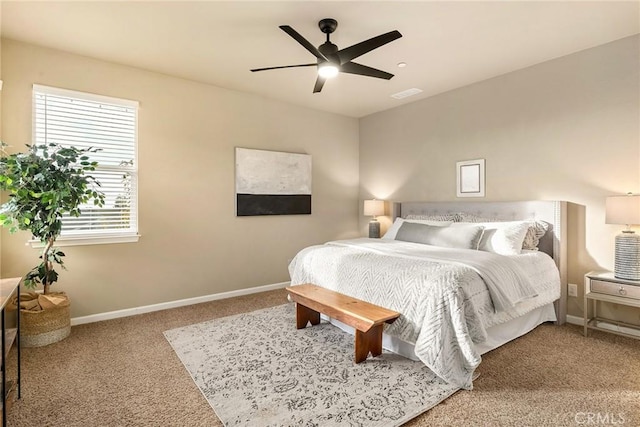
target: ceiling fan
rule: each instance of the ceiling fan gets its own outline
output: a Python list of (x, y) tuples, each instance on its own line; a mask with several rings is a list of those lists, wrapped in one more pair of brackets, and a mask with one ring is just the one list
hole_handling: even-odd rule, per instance
[(372, 38), (343, 49), (339, 50), (337, 46), (330, 41), (330, 34), (334, 32), (338, 24), (335, 19), (327, 18), (319, 21), (318, 25), (321, 31), (326, 34), (326, 42), (316, 48), (293, 28), (287, 25), (278, 27), (288, 34), (317, 58), (317, 63), (312, 63), (271, 67), (252, 69), (253, 72), (287, 68), (318, 66), (318, 76), (312, 93), (317, 93), (321, 91), (326, 79), (336, 76), (339, 72), (366, 76), (390, 80), (394, 75), (386, 72), (350, 61), (381, 46), (382, 46), (403, 36), (399, 31), (395, 30)]

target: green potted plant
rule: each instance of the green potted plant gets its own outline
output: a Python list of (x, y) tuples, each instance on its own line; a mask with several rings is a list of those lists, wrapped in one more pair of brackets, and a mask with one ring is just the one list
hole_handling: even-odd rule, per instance
[(43, 293), (30, 292), (21, 296), (21, 342), (27, 346), (41, 346), (62, 340), (70, 334), (70, 305), (66, 294), (51, 292), (51, 287), (58, 279), (58, 274), (54, 268), (55, 263), (65, 269), (63, 259), (65, 254), (54, 245), (62, 230), (62, 216), (68, 214), (76, 217), (80, 215), (80, 206), (91, 201), (97, 206), (104, 206), (104, 194), (98, 190), (100, 183), (88, 173), (95, 170), (97, 162), (90, 160), (89, 154), (98, 151), (92, 148), (82, 149), (74, 147), (64, 147), (56, 144), (38, 145), (27, 145), (28, 149), (25, 153), (7, 154), (5, 143), (0, 142), (0, 190), (8, 192), (8, 200), (0, 206), (0, 224), (9, 228), (11, 233), (21, 230), (29, 231), (33, 237), (42, 243), (41, 262), (24, 276), (23, 283), (28, 289), (43, 285)]

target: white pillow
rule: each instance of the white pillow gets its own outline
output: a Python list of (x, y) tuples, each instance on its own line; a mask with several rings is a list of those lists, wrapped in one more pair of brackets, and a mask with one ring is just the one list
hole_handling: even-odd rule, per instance
[(468, 224), (464, 226), (450, 227), (452, 226), (435, 226), (407, 221), (404, 221), (397, 233), (396, 240), (400, 240), (404, 241), (449, 248), (470, 249), (475, 250), (482, 235), (483, 229), (479, 224)]
[(454, 222), (450, 221), (444, 221), (424, 220), (396, 218), (394, 222), (391, 226), (382, 237), (382, 239), (387, 239), (394, 240), (400, 227), (402, 226), (403, 222), (408, 222), (417, 223), (434, 226), (438, 226), (445, 227), (450, 225)]
[(502, 222), (466, 223), (462, 222), (452, 224), (452, 226), (456, 226), (481, 225), (484, 229), (478, 248), (480, 250), (505, 255), (515, 255), (521, 253), (524, 239), (531, 224), (530, 221), (511, 221), (509, 222)]
[[(549, 227), (549, 224), (543, 221), (531, 219), (526, 221), (529, 223), (529, 228), (525, 236), (522, 249), (525, 250), (532, 250), (537, 251), (538, 249), (539, 241), (547, 231)], [(457, 222), (477, 223), (496, 222), (505, 222), (504, 220), (493, 218), (484, 218), (472, 213), (461, 212), (457, 214), (459, 219)]]

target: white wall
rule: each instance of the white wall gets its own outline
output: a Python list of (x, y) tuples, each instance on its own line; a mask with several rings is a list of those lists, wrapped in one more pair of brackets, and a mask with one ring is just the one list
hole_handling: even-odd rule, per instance
[[(425, 200), (440, 201), (455, 200), (456, 161), (480, 158), (486, 159), (486, 200), (565, 200), (571, 202), (569, 214), (569, 281), (583, 286), (583, 275), (591, 269), (613, 269), (614, 238), (622, 227), (604, 224), (605, 196), (640, 191), (640, 107), (639, 36), (634, 36), (540, 64), (361, 119), (360, 128), (360, 199), (375, 198), (402, 201)], [(625, 310), (624, 314), (615, 306), (609, 308), (615, 315), (640, 324), (640, 312)], [(582, 293), (579, 298), (569, 298), (569, 314), (582, 315)], [(367, 218), (360, 217), (361, 234), (365, 234)]]

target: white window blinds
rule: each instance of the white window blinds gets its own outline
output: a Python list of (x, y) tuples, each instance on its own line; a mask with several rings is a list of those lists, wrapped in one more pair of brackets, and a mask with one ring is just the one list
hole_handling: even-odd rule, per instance
[(34, 120), (33, 141), (36, 145), (52, 143), (80, 148), (87, 148), (91, 147), (101, 149), (96, 153), (89, 153), (90, 159), (98, 162), (98, 167), (92, 174), (101, 184), (100, 190), (105, 194), (105, 203), (102, 208), (89, 204), (81, 206), (80, 217), (64, 216), (61, 238), (105, 237), (112, 236), (136, 236), (138, 231), (137, 210), (137, 102), (38, 85), (33, 85), (33, 108)]

